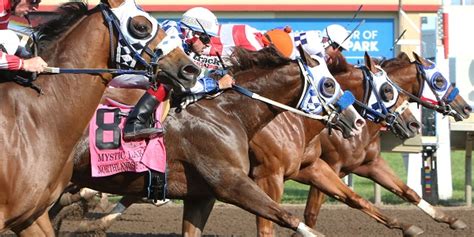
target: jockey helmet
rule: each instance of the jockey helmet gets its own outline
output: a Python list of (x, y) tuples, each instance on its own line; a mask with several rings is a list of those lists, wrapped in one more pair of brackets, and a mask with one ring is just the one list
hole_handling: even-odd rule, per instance
[(286, 57), (290, 57), (292, 54), (294, 48), (293, 43), (293, 42), (290, 36), (286, 31), (279, 29), (274, 29), (269, 31), (265, 34), (266, 36), (274, 46), (282, 55)]
[(325, 51), (323, 46), (321, 43), (321, 38), (317, 31), (312, 30), (308, 31), (307, 31), (300, 34), (300, 39), (302, 47), (306, 53), (307, 53), (311, 56), (313, 56), (317, 55), (320, 57), (325, 54)]
[(181, 23), (188, 27), (193, 31), (201, 32), (204, 33), (204, 29), (209, 36), (218, 36), (218, 21), (216, 16), (211, 11), (206, 8), (200, 7), (195, 7), (186, 11), (182, 16)]
[(346, 28), (338, 24), (333, 24), (328, 26), (323, 30), (322, 35), (322, 40), (324, 48), (326, 48), (333, 44), (335, 44), (339, 46), (344, 50), (348, 50), (349, 44), (349, 34)]

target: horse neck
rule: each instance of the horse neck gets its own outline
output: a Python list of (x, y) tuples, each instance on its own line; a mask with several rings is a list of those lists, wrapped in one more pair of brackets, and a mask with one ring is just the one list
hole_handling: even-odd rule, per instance
[[(54, 75), (40, 75), (36, 82), (44, 91), (45, 95), (39, 96), (40, 100), (35, 96), (29, 96), (33, 100), (32, 105), (40, 108), (44, 105), (37, 105), (43, 103), (49, 106), (49, 114), (56, 114), (58, 118), (51, 122), (56, 129), (65, 131), (76, 132), (78, 136), (87, 125), (93, 113), (98, 105), (106, 86), (103, 81), (110, 80), (111, 75), (97, 76), (82, 74), (56, 74)], [(43, 56), (50, 66), (66, 68), (107, 68), (109, 57), (109, 34), (107, 29), (103, 22), (102, 17), (100, 13), (96, 13), (84, 18), (74, 25), (56, 41), (51, 43), (49, 50), (42, 52), (41, 56)]]
[[(302, 80), (299, 68), (296, 63), (283, 66), (271, 72), (265, 70), (249, 71), (236, 75), (236, 81), (244, 87), (262, 96), (270, 99), (290, 106), (295, 107), (298, 100), (302, 93)], [(229, 101), (229, 105), (228, 109), (233, 110), (235, 115), (237, 115), (247, 131), (247, 134), (250, 140), (256, 132), (262, 128), (284, 110), (274, 107), (260, 101), (253, 100), (242, 95), (237, 96), (232, 93), (227, 93), (225, 99)]]
[(362, 101), (364, 96), (365, 89), (364, 88), (364, 81), (362, 71), (358, 69), (352, 65), (347, 65), (347, 66), (345, 70), (341, 70), (333, 74), (336, 80), (340, 85), (342, 90), (347, 90), (351, 91), (357, 100)]
[(401, 87), (404, 90), (416, 96), (418, 95), (420, 88), (420, 82), (418, 79), (418, 73), (416, 64), (412, 63), (406, 63), (408, 64), (390, 66), (382, 68), (387, 72), (388, 77), (395, 83)]

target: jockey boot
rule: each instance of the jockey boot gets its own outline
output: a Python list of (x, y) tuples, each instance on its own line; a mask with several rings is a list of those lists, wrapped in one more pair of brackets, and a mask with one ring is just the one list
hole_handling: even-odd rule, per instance
[(155, 127), (154, 113), (156, 109), (160, 103), (155, 97), (147, 92), (142, 96), (128, 116), (123, 131), (124, 140), (128, 141), (141, 139), (148, 138), (155, 135), (161, 135), (164, 129)]

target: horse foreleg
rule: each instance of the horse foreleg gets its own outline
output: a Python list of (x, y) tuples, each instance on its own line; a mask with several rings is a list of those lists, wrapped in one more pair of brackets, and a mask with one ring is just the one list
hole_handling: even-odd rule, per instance
[(316, 226), (317, 218), (319, 214), (321, 207), (325, 200), (325, 195), (318, 189), (313, 186), (311, 186), (309, 191), (308, 196), (305, 207), (304, 214), (305, 222), (309, 227), (313, 228)]
[[(282, 202), (280, 201), (283, 194), (284, 189), (283, 174), (274, 174), (269, 176), (263, 177), (255, 177), (254, 179), (257, 185), (273, 200), (278, 203)], [(264, 218), (258, 216), (256, 217), (258, 236), (274, 236), (274, 231), (272, 222)]]
[(28, 237), (32, 236), (39, 237), (54, 237), (55, 235), (54, 230), (50, 221), (49, 217), (48, 212), (45, 212), (28, 227), (24, 229), (19, 231), (15, 230), (14, 231), (18, 236), (23, 237)]
[(215, 202), (215, 198), (203, 198), (201, 199), (186, 199), (183, 201), (184, 205), (183, 215), (182, 230), (182, 235), (186, 237), (198, 236), (202, 236), (203, 231), (204, 227), (213, 208)]
[[(204, 165), (196, 165), (199, 171), (205, 179), (212, 189), (218, 200), (238, 206), (256, 215), (261, 216), (270, 220), (285, 228), (289, 228), (305, 236), (322, 236), (322, 234), (313, 230), (300, 221), (297, 217), (286, 211), (269, 197), (239, 168), (232, 168), (234, 165), (227, 162), (218, 162), (214, 161), (206, 161)], [(226, 170), (225, 174), (221, 173), (224, 168)]]
[(45, 236), (55, 236), (55, 232), (52, 226), (48, 212), (46, 212), (36, 220), (38, 225), (45, 234)]
[(141, 199), (134, 196), (124, 196), (114, 207), (109, 213), (97, 220), (93, 221), (82, 221), (79, 225), (75, 232), (95, 232), (99, 231), (104, 232), (111, 226), (114, 221), (124, 213), (126, 209), (134, 203)]
[(353, 208), (360, 210), (391, 229), (399, 229), (403, 231), (406, 236), (415, 236), (423, 233), (422, 229), (415, 226), (401, 223), (396, 220), (385, 215), (376, 207), (371, 203), (352, 191), (348, 186), (344, 184), (336, 173), (322, 160), (318, 160), (308, 167), (300, 171), (295, 180), (314, 186), (326, 194), (344, 203)]
[(414, 190), (409, 187), (398, 177), (396, 175), (383, 158), (379, 156), (376, 160), (366, 165), (365, 165), (358, 168), (353, 172), (361, 176), (369, 178), (378, 183), (385, 188), (403, 199), (417, 206), (436, 221), (442, 223), (446, 223), (453, 229), (463, 229), (468, 226), (462, 221), (454, 217), (448, 215), (442, 211), (434, 207), (420, 197)]

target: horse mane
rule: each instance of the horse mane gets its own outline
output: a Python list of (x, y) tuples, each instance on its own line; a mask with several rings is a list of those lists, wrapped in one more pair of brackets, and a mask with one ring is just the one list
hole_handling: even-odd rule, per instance
[(335, 54), (329, 55), (332, 59), (333, 61), (332, 63), (328, 65), (328, 69), (330, 70), (332, 74), (336, 74), (345, 72), (348, 70), (349, 66), (349, 64), (341, 52), (337, 51), (333, 53)]
[(396, 58), (389, 59), (381, 62), (381, 66), (384, 67), (400, 67), (405, 66), (412, 63), (411, 62), (410, 59), (406, 53), (402, 52), (399, 54), (398, 54)]
[(236, 72), (252, 69), (252, 68), (269, 69), (289, 64), (292, 60), (289, 58), (283, 56), (273, 47), (266, 47), (258, 51), (253, 51), (240, 47), (235, 47), (230, 59), (232, 65), (230, 69), (233, 73), (238, 73)]
[(72, 25), (75, 23), (89, 12), (88, 8), (87, 3), (83, 2), (69, 2), (61, 5), (58, 8), (54, 13), (55, 16), (50, 20), (46, 22), (35, 27), (34, 31), (37, 36), (38, 42), (38, 48), (40, 51), (50, 44), (51, 42), (55, 40)]

